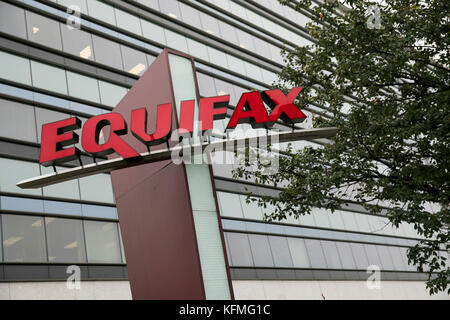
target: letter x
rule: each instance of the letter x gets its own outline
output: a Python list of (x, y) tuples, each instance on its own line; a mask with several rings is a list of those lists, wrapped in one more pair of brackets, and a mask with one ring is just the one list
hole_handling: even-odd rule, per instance
[(271, 114), (269, 116), (269, 122), (274, 123), (280, 118), (286, 123), (290, 123), (289, 124), (301, 122), (307, 117), (300, 109), (295, 106), (293, 102), (303, 88), (304, 87), (293, 87), (290, 91), (286, 97), (282, 91), (278, 89), (264, 91), (260, 93), (263, 100), (272, 110)]

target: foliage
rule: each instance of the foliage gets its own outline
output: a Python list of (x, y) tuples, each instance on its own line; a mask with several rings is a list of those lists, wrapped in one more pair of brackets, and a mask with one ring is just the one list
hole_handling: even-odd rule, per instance
[[(349, 201), (360, 202), (369, 213), (387, 216), (394, 227), (402, 223), (411, 223), (419, 235), (427, 238), (408, 251), (408, 260), (417, 266), (418, 270), (428, 272), (427, 288), (431, 294), (446, 290), (449, 294), (450, 267), (440, 249), (449, 252), (449, 211), (450, 153), (449, 149), (450, 121), (449, 17), (450, 1), (438, 1), (392, 0), (384, 2), (352, 1), (326, 1), (321, 5), (311, 6), (311, 1), (299, 0), (296, 9), (309, 11), (313, 21), (306, 26), (315, 43), (305, 47), (285, 48), (283, 54), (286, 62), (276, 86), (285, 90), (293, 86), (305, 87), (298, 97), (298, 106), (303, 109), (311, 105), (319, 105), (328, 109), (327, 114), (314, 114), (314, 127), (339, 127), (338, 134), (321, 147), (306, 147), (300, 150), (287, 149), (288, 157), (280, 157), (278, 173), (265, 175), (262, 170), (253, 170), (249, 167), (241, 167), (234, 172), (237, 177), (254, 178), (258, 182), (285, 186), (277, 199), (263, 197), (259, 201), (262, 206), (269, 202), (276, 207), (274, 213), (266, 216), (266, 220), (280, 220), (289, 215), (296, 217), (310, 213), (314, 207), (336, 210), (345, 207)], [(380, 13), (380, 28), (371, 28), (370, 21), (373, 17), (368, 8), (376, 4)], [(294, 3), (287, 0), (279, 0), (282, 4)]]

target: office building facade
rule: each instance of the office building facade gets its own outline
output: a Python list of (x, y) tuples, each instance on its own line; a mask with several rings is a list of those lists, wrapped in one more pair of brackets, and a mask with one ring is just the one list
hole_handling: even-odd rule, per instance
[[(243, 92), (270, 88), (282, 67), (281, 48), (307, 45), (313, 42), (304, 29), (309, 20), (307, 12), (298, 12), (273, 0), (258, 1), (228, 0), (224, 1), (150, 0), (128, 1), (108, 0), (9, 0), (0, 2), (0, 236), (0, 299), (42, 298), (93, 299), (127, 299), (132, 298), (122, 236), (113, 188), (109, 174), (98, 174), (37, 189), (21, 189), (16, 186), (17, 181), (52, 172), (52, 168), (38, 165), (42, 124), (77, 116), (84, 122), (92, 116), (111, 112), (166, 47), (194, 57), (195, 75), (200, 97), (230, 94), (230, 114)], [(212, 190), (220, 220), (215, 222), (225, 245), (223, 256), (226, 276), (222, 269), (222, 280), (230, 278), (226, 285), (204, 279), (206, 274), (217, 275), (214, 264), (202, 263), (203, 283), (207, 298), (264, 299), (390, 299), (429, 298), (425, 285), (426, 275), (407, 263), (406, 250), (422, 238), (406, 223), (394, 229), (385, 217), (368, 214), (361, 205), (353, 203), (334, 213), (318, 209), (308, 215), (279, 222), (263, 222), (263, 216), (271, 212), (272, 207), (262, 208), (246, 201), (247, 190), (257, 196), (268, 195), (276, 197), (280, 189), (233, 178), (232, 170), (237, 164), (212, 164), (213, 185), (197, 182), (195, 192), (204, 195)], [(68, 289), (66, 282), (68, 277), (67, 268), (72, 265), (80, 267), (81, 289)], [(325, 108), (309, 104), (302, 109), (309, 118), (298, 127), (310, 128), (312, 115), (331, 116)], [(320, 146), (326, 140), (296, 141), (293, 147)], [(215, 249), (198, 247), (200, 257), (217, 254)], [(226, 120), (215, 120), (214, 126), (224, 131)], [(95, 159), (83, 153), (80, 161), (86, 165)], [(188, 174), (196, 175), (199, 169), (192, 165)], [(431, 297), (449, 299), (447, 294), (439, 294)], [(380, 279), (379, 287), (367, 279)], [(193, 219), (202, 219), (200, 208)], [(78, 161), (71, 161), (67, 166), (79, 166)], [(156, 208), (148, 206), (148, 216)], [(278, 123), (278, 129), (290, 129)]]

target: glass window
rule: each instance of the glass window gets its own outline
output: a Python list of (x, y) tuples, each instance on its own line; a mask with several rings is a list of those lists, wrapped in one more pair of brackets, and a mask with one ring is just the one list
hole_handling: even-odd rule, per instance
[(231, 55), (227, 54), (226, 56), (229, 67), (231, 70), (237, 73), (242, 73), (245, 67), (243, 61)]
[(40, 175), (39, 167), (38, 163), (36, 163), (0, 158), (0, 191), (5, 192), (10, 192), (15, 193), (26, 194), (41, 195), (41, 189), (22, 189), (16, 186), (17, 182), (22, 180), (31, 178), (36, 177)]
[(146, 6), (148, 7), (159, 11), (159, 9), (158, 0), (137, 0), (137, 2), (141, 3)]
[(270, 48), (267, 42), (262, 40), (262, 39), (256, 37), (252, 37), (256, 48), (257, 48), (258, 52), (259, 55), (266, 58), (267, 59), (271, 60), (271, 55)]
[(364, 249), (364, 245), (359, 243), (350, 243), (350, 245), (356, 265), (357, 269), (364, 270), (366, 270), (369, 265), (369, 261), (368, 261), (366, 253)]
[(324, 228), (330, 228), (329, 220), (328, 219), (327, 215), (329, 214), (326, 210), (317, 208), (313, 208), (312, 211), (313, 216), (314, 214), (314, 219), (316, 223), (316, 226)]
[(45, 213), (49, 213), (67, 215), (73, 215), (82, 216), (81, 204), (77, 203), (62, 201), (44, 200), (44, 211)]
[(402, 257), (402, 254), (407, 254), (403, 252), (402, 252), (399, 247), (391, 246), (387, 246), (388, 249), (393, 262), (394, 270), (400, 271), (401, 270), (407, 270), (407, 267)]
[(340, 258), (340, 260), (344, 269), (356, 269), (356, 265), (354, 259), (351, 249), (350, 244), (346, 242), (336, 242), (337, 251), (338, 251)]
[(252, 254), (255, 266), (260, 267), (273, 267), (274, 264), (269, 244), (268, 240), (268, 236), (264, 235), (250, 234), (248, 236), (249, 238)]
[(207, 14), (200, 12), (200, 20), (202, 25), (202, 29), (206, 32), (214, 35), (220, 37), (220, 31), (219, 26), (216, 19)]
[(40, 213), (44, 212), (43, 200), (23, 198), (17, 197), (1, 196), (0, 201), (2, 210), (20, 211), (25, 212), (38, 212)]
[(369, 265), (375, 265), (381, 267), (379, 268), (383, 268), (383, 266), (380, 260), (379, 256), (377, 252), (376, 245), (373, 245), (365, 244), (362, 246), (364, 246), (366, 253), (368, 259)]
[(227, 250), (231, 257), (231, 265), (236, 266), (253, 266), (252, 254), (251, 251), (247, 234), (235, 233), (225, 233), (226, 241), (228, 245)]
[(117, 25), (118, 27), (135, 34), (140, 35), (142, 34), (140, 23), (140, 19), (137, 17), (123, 11), (116, 8), (115, 10)]
[(312, 215), (312, 211), (311, 213), (307, 213), (299, 216), (299, 224), (305, 226), (316, 226), (316, 225), (313, 214)]
[(31, 80), (30, 63), (29, 59), (24, 58), (10, 54), (0, 51), (0, 77), (12, 81), (26, 84), (31, 85)]
[(262, 207), (258, 206), (257, 202), (251, 201), (248, 204), (246, 200), (247, 196), (245, 195), (240, 195), (239, 198), (240, 196), (241, 205), (243, 209), (244, 217), (247, 219), (257, 220), (261, 220), (263, 219), (262, 212)]
[(201, 96), (206, 97), (211, 97), (216, 95), (216, 90), (214, 80), (215, 79), (210, 76), (206, 75), (202, 73), (197, 73), (197, 78), (200, 94)]
[(329, 212), (328, 217), (330, 221), (330, 227), (334, 229), (346, 230), (345, 229), (345, 228), (341, 215), (339, 211), (335, 211), (333, 212)]
[(274, 261), (275, 267), (293, 267), (293, 263), (289, 249), (287, 238), (283, 237), (269, 236), (269, 241)]
[(87, 177), (81, 178), (79, 179), (81, 195), (81, 200), (87, 200), (101, 202), (110, 203), (114, 203), (114, 199), (111, 181), (109, 174), (97, 174)]
[(155, 24), (149, 22), (145, 20), (141, 20), (142, 28), (143, 32), (143, 36), (153, 41), (164, 45), (166, 44), (166, 40), (164, 32), (164, 28), (161, 27)]
[(59, 50), (62, 49), (60, 29), (59, 28), (59, 23), (56, 21), (42, 16), (26, 10), (27, 28), (28, 40)]
[(293, 262), (293, 266), (296, 268), (310, 268), (311, 266), (307, 251), (304, 240), (303, 239), (295, 238), (288, 237), (287, 239), (291, 255)]
[(315, 240), (305, 239), (305, 243), (308, 253), (312, 268), (327, 268), (327, 266), (322, 247), (321, 243), (319, 240)]
[(343, 219), (343, 220), (346, 230), (357, 231), (358, 229), (355, 219), (354, 214), (355, 216), (355, 213), (346, 211), (341, 211), (341, 215)]
[(108, 219), (118, 219), (117, 210), (115, 207), (104, 206), (94, 205), (83, 204), (81, 205), (82, 209), (82, 212), (83, 216), (90, 217), (96, 217)]
[(236, 3), (229, 1), (231, 11), (233, 14), (238, 16), (247, 20), (247, 17), (245, 12), (245, 8), (242, 6)]
[(342, 269), (342, 266), (337, 248), (335, 242), (329, 241), (321, 241), (321, 242), (328, 268), (335, 269)]
[(280, 48), (273, 45), (269, 45), (269, 46), (271, 53), (272, 60), (278, 63), (284, 64), (283, 63), (283, 59), (281, 54), (281, 50)]
[(47, 239), (48, 256), (49, 262), (86, 262), (86, 254), (83, 233), (82, 220), (47, 217), (45, 219)]
[(67, 79), (69, 91), (69, 95), (75, 97), (95, 102), (100, 103), (99, 91), (98, 84), (96, 79), (79, 74), (73, 72), (67, 71)]
[(147, 64), (149, 67), (156, 59), (156, 57), (152, 56), (153, 55), (146, 54)]
[(159, 7), (161, 11), (162, 12), (171, 17), (175, 19), (180, 19), (181, 14), (180, 13), (178, 5), (178, 1), (174, 0), (159, 0)]
[(219, 20), (219, 24), (220, 32), (221, 34), (223, 39), (231, 43), (239, 45), (238, 36), (237, 38), (236, 28), (224, 22), (220, 21)]
[(261, 69), (262, 74), (263, 78), (263, 82), (267, 84), (272, 85), (277, 78), (277, 74), (273, 72), (269, 71), (265, 69)]
[(18, 7), (9, 4), (4, 2), (0, 2), (0, 31), (22, 38), (26, 39), (26, 31), (25, 14), (24, 10)]
[(192, 7), (180, 2), (179, 5), (181, 13), (182, 19), (182, 21), (186, 23), (199, 29), (201, 29), (200, 17), (199, 14), (198, 10), (197, 10), (193, 8)]
[(117, 69), (123, 70), (120, 48), (119, 44), (104, 38), (93, 35), (93, 43), (94, 47), (95, 59), (98, 62)]
[[(43, 188), (43, 195), (45, 196), (62, 198), (75, 199), (80, 199), (80, 195), (78, 183), (77, 179), (72, 180), (44, 187)], [(54, 172), (52, 166), (47, 167), (41, 166), (40, 165), (42, 174), (46, 174)], [(56, 169), (59, 173), (59, 171), (67, 170), (69, 168), (59, 167), (57, 165)]]
[(125, 95), (127, 93), (127, 89), (126, 88), (103, 81), (99, 81), (99, 87), (100, 91), (101, 103), (110, 106), (115, 107), (119, 102)]
[(356, 223), (357, 223), (359, 230), (359, 231), (364, 232), (370, 233), (371, 231), (371, 227), (369, 223), (368, 216), (365, 214), (355, 214)]
[(69, 115), (64, 113), (46, 109), (36, 107), (35, 109), (36, 116), (36, 120), (38, 135), (38, 143), (42, 142), (41, 141), (41, 135), (42, 125), (44, 124), (53, 122), (69, 118), (71, 116)]
[(142, 75), (147, 68), (148, 67), (145, 55), (143, 52), (136, 50), (126, 46), (121, 45), (122, 57), (123, 58), (124, 70), (135, 75)]
[(230, 103), (231, 105), (235, 105), (237, 101), (237, 99), (234, 92), (233, 87), (230, 83), (220, 80), (216, 78), (212, 78), (214, 79), (215, 86), (217, 91), (216, 90), (216, 95), (230, 95)]
[(209, 57), (209, 61), (214, 64), (220, 66), (224, 68), (227, 68), (228, 66), (226, 57), (225, 53), (222, 52), (211, 47), (207, 47)]
[(387, 246), (376, 246), (376, 249), (378, 253), (379, 259), (380, 257), (381, 265), (383, 270), (395, 270), (394, 265)]
[(63, 94), (67, 94), (67, 88), (66, 75), (65, 70), (45, 64), (41, 63), (31, 60), (31, 68), (32, 74), (33, 86), (55, 92)]
[(114, 11), (113, 7), (96, 0), (87, 0), (88, 9), (89, 15), (103, 22), (104, 22), (108, 23), (112, 25), (116, 25), (116, 23)]
[(258, 81), (263, 81), (261, 70), (261, 68), (255, 65), (250, 63), (244, 62), (246, 76), (252, 79), (254, 79)]
[(2, 214), (3, 243), (4, 255), (4, 261), (13, 262), (43, 262), (47, 261), (43, 217)]
[(187, 43), (189, 50), (189, 52), (191, 55), (209, 62), (209, 55), (208, 57), (207, 47), (203, 44), (194, 40), (187, 38)]
[(85, 220), (84, 224), (86, 239), (87, 254), (88, 262), (121, 263), (122, 259), (121, 260), (120, 246), (117, 225), (116, 223), (112, 222), (91, 221)]
[[(0, 136), (31, 142), (37, 142), (36, 130), (34, 112), (34, 107), (30, 105), (27, 105), (4, 99), (0, 99)], [(20, 126), (16, 125), (20, 123)]]
[(221, 215), (223, 216), (232, 217), (243, 218), (243, 215), (241, 206), (238, 194), (229, 193), (223, 192), (217, 192), (217, 195), (221, 210)]
[(177, 50), (187, 53), (188, 51), (186, 39), (185, 37), (181, 35), (166, 29), (167, 30), (164, 30), (168, 46)]
[(255, 51), (255, 47), (253, 43), (253, 37), (251, 36), (247, 33), (239, 29), (236, 29), (237, 34), (238, 38), (239, 45), (240, 47), (251, 51)]
[(70, 29), (62, 25), (61, 28), (62, 37), (63, 45), (63, 50), (68, 53), (72, 54), (85, 59), (94, 60), (92, 41), (91, 34), (76, 28)]

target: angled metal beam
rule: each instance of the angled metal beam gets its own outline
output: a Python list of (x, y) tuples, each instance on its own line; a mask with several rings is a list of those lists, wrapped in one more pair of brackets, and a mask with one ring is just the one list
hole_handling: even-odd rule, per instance
[(338, 128), (331, 127), (329, 128), (322, 128), (298, 130), (294, 131), (278, 132), (266, 135), (225, 140), (220, 140), (209, 143), (207, 142), (197, 144), (172, 147), (170, 150), (166, 149), (143, 153), (137, 158), (130, 159), (116, 158), (56, 172), (20, 181), (16, 185), (23, 189), (39, 188), (74, 179), (88, 176), (100, 173), (107, 173), (115, 170), (165, 160), (169, 160), (173, 154), (184, 152), (190, 152), (200, 150), (204, 151), (207, 146), (209, 150), (217, 149), (226, 151), (226, 147), (233, 143), (235, 145), (248, 147), (251, 142), (256, 138), (261, 137), (267, 137), (267, 143), (270, 144), (274, 139), (277, 143), (290, 142), (300, 140), (326, 138), (333, 136), (337, 133)]

